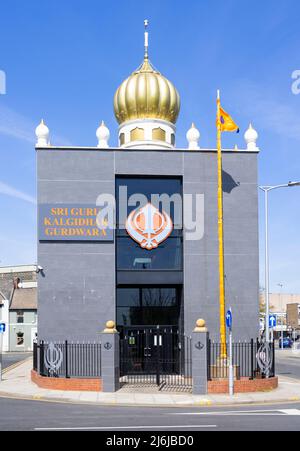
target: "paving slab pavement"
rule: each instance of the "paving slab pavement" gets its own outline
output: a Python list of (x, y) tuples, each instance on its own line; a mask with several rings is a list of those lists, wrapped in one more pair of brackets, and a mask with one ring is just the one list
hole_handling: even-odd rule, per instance
[(120, 391), (116, 393), (87, 392), (81, 391), (77, 392), (52, 390), (40, 388), (31, 381), (30, 375), (32, 367), (32, 359), (28, 359), (17, 367), (12, 369), (3, 375), (3, 380), (0, 384), (0, 397), (8, 397), (39, 400), (78, 403), (85, 403), (103, 405), (169, 407), (190, 407), (231, 405), (246, 404), (277, 403), (300, 401), (300, 380), (293, 379), (286, 377), (279, 377), (279, 388), (273, 391), (245, 394), (237, 394), (233, 396), (218, 394), (212, 395), (198, 396), (186, 393), (152, 393), (143, 393)]

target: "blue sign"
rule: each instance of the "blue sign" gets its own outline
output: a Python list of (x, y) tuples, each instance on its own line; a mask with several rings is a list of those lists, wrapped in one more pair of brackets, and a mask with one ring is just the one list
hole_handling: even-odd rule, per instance
[(0, 323), (0, 333), (4, 333), (6, 330), (6, 324), (4, 323)]
[(231, 329), (232, 327), (233, 317), (232, 319), (232, 314), (231, 310), (228, 310), (226, 316), (226, 322), (227, 328)]
[(277, 323), (277, 319), (275, 315), (270, 315), (269, 318), (269, 327), (272, 328), (276, 327)]

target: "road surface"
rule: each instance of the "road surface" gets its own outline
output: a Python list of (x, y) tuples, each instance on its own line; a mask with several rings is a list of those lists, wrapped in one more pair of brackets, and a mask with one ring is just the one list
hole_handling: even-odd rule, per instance
[(2, 357), (2, 368), (5, 369), (19, 362), (32, 356), (32, 353), (26, 353), (22, 352), (24, 353), (4, 353)]
[(281, 375), (296, 379), (300, 379), (300, 353), (293, 353), (292, 350), (287, 349), (283, 350), (276, 350), (276, 373), (279, 377)]
[(18, 431), (74, 431), (106, 431), (110, 433), (125, 432), (135, 431), (139, 432), (146, 431), (150, 432), (157, 431), (161, 434), (166, 431), (175, 433), (191, 431), (267, 431), (271, 430), (282, 431), (300, 431), (300, 403), (281, 405), (246, 406), (233, 408), (158, 408), (108, 407), (50, 402), (19, 400), (0, 398), (0, 430)]

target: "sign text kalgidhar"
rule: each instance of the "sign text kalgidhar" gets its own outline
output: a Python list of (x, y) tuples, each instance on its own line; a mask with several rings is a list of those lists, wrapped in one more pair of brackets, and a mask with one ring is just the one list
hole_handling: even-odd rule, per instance
[(91, 205), (59, 204), (40, 204), (38, 213), (39, 219), (39, 241), (113, 241), (114, 234), (112, 229), (108, 228), (107, 224), (103, 220), (99, 224), (98, 216), (102, 208)]

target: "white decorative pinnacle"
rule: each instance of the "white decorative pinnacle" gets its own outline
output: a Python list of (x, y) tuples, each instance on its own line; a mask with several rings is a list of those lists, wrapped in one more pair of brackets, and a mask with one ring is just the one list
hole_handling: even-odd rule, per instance
[(47, 147), (50, 145), (49, 140), (49, 133), (50, 135), (49, 129), (44, 122), (43, 118), (41, 121), (41, 122), (36, 129), (35, 132), (37, 138), (37, 142), (36, 146), (39, 147)]
[(256, 143), (258, 138), (258, 134), (256, 130), (253, 128), (252, 124), (250, 124), (248, 129), (245, 133), (244, 137), (247, 144), (247, 150), (254, 151), (258, 149)]
[(200, 148), (199, 146), (200, 134), (199, 130), (195, 127), (194, 122), (191, 127), (188, 131), (186, 135), (189, 145), (189, 150), (199, 150)]
[(103, 120), (101, 124), (99, 127), (96, 132), (96, 135), (98, 139), (98, 148), (107, 148), (109, 147), (108, 143), (110, 136), (110, 132), (109, 130), (105, 125)]
[(149, 23), (148, 19), (145, 19), (144, 22), (145, 33), (144, 34), (144, 45), (145, 51), (144, 55), (145, 59), (148, 59), (148, 54), (149, 38), (149, 34), (147, 30), (148, 30)]

